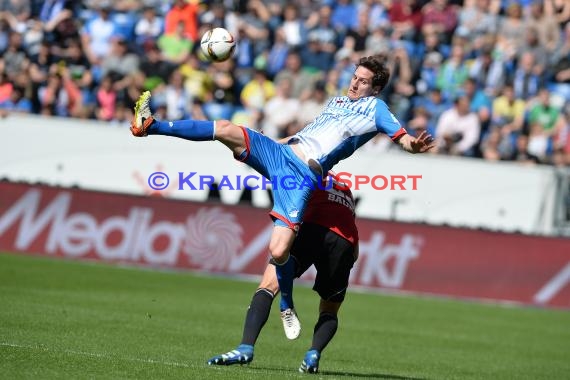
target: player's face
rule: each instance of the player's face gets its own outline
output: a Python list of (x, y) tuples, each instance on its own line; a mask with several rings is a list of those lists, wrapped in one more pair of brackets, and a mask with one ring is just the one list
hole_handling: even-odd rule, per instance
[(351, 100), (355, 100), (364, 97), (371, 96), (373, 93), (372, 81), (374, 73), (368, 69), (360, 65), (355, 71), (351, 80), (347, 95)]

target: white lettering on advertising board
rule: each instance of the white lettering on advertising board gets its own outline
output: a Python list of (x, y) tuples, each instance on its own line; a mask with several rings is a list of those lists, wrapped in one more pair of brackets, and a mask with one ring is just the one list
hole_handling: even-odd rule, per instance
[[(186, 224), (169, 221), (154, 221), (152, 208), (131, 207), (126, 216), (110, 216), (100, 221), (88, 212), (71, 212), (72, 193), (61, 191), (44, 207), (40, 208), (42, 190), (30, 189), (0, 216), (0, 236), (13, 226), (17, 226), (13, 247), (17, 250), (27, 250), (45, 232), (45, 253), (52, 254), (59, 252), (68, 257), (81, 257), (93, 252), (102, 260), (114, 260), (140, 262), (152, 265), (175, 266), (181, 253), (185, 254), (189, 262), (200, 269), (233, 272), (239, 272), (260, 255), (266, 255), (272, 228), (271, 224), (257, 232), (245, 247), (242, 238), (244, 226), (240, 225), (235, 216), (219, 207), (204, 207), (194, 214), (187, 217)], [(352, 272), (352, 281), (364, 285), (378, 285), (395, 288), (402, 287), (410, 261), (419, 257), (423, 238), (405, 233), (398, 244), (388, 244), (383, 231), (374, 231), (368, 241), (360, 241), (360, 257)], [(122, 237), (111, 246), (109, 236), (118, 234)], [(155, 242), (160, 238), (163, 243), (158, 250)], [(315, 274), (309, 272), (305, 278), (310, 278)]]

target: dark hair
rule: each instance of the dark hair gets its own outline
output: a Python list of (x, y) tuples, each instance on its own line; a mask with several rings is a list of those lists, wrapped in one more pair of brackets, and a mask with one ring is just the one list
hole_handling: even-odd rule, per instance
[(357, 67), (361, 66), (366, 68), (374, 73), (372, 80), (372, 87), (374, 88), (379, 87), (379, 93), (386, 85), (390, 77), (390, 70), (387, 64), (387, 57), (382, 54), (371, 56), (360, 58)]

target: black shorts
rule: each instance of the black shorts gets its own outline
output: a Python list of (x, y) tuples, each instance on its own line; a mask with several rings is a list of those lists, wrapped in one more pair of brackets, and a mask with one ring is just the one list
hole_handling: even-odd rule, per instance
[(319, 294), (322, 299), (333, 302), (343, 302), (349, 282), (350, 271), (354, 263), (354, 245), (342, 237), (322, 226), (310, 223), (303, 223), (291, 249), (291, 256), (295, 258), (296, 270), (296, 277), (300, 277), (311, 265), (315, 265), (317, 273), (313, 289)]

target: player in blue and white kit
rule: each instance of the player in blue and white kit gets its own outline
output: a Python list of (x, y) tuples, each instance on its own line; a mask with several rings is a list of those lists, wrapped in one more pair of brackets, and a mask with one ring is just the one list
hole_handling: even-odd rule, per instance
[(253, 130), (239, 126), (227, 120), (207, 121), (188, 120), (172, 121), (156, 121), (152, 116), (150, 108), (150, 92), (144, 92), (137, 102), (131, 129), (132, 134), (139, 137), (150, 135), (168, 135), (194, 141), (220, 141), (232, 151), (235, 158), (247, 164), (267, 178), (293, 177), (298, 185), (294, 189), (273, 187), (274, 206), (270, 214), (275, 222), (269, 246), (269, 251), (275, 264), (281, 295), (280, 307), (286, 328), (287, 338), (294, 339), (299, 335), (300, 327), (294, 308), (292, 293), (294, 270), (293, 262), (288, 256), (311, 192), (320, 184), (321, 177), (339, 161), (348, 157), (357, 149), (377, 134), (384, 133), (409, 153), (424, 153), (434, 146), (432, 137), (424, 132), (415, 138), (409, 135), (390, 111), (385, 103), (377, 97), (389, 80), (390, 74), (385, 56), (362, 57), (357, 64), (346, 96), (333, 97), (318, 117), (311, 123), (295, 135), (277, 142)]

